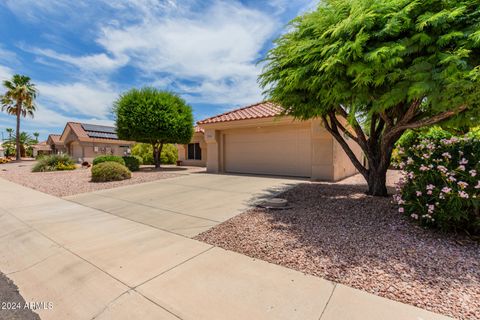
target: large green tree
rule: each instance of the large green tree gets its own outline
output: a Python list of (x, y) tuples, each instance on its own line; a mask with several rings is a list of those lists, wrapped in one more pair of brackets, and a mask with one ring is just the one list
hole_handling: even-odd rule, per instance
[[(276, 41), (276, 46), (268, 53), (264, 70), (260, 77), (260, 82), (269, 98), (283, 106), (286, 113), (302, 119), (321, 117), (326, 128), (343, 148), (355, 166), (368, 182), (368, 194), (386, 196), (386, 174), (395, 143), (406, 130), (428, 126), (454, 118), (462, 122), (478, 120), (480, 96), (480, 0), (323, 0), (315, 11), (309, 12), (292, 21), (289, 30)], [(366, 166), (356, 157), (347, 143), (348, 138), (354, 141), (361, 147), (367, 160)]]
[(133, 140), (139, 142), (151, 144), (153, 148), (153, 156), (156, 169), (160, 166), (160, 156), (163, 146), (168, 143), (178, 143), (185, 144), (190, 142), (193, 134), (193, 117), (191, 107), (186, 104), (184, 100), (177, 95), (170, 92), (158, 90), (154, 88), (147, 87), (140, 89), (133, 89), (121, 95), (119, 99), (114, 103), (114, 111), (116, 118), (117, 135), (122, 139)]
[(0, 98), (2, 107), (2, 111), (5, 111), (9, 114), (16, 116), (16, 159), (21, 160), (21, 149), (22, 145), (20, 139), (21, 135), (20, 130), (20, 121), (21, 117), (25, 117), (29, 114), (32, 118), (36, 109), (34, 101), (37, 95), (37, 91), (34, 84), (30, 82), (31, 79), (27, 76), (16, 74), (9, 80), (5, 80), (3, 84), (7, 91)]

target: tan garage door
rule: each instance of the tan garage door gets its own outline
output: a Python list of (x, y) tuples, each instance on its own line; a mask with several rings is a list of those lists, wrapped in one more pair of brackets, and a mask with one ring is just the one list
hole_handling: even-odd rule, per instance
[(268, 129), (256, 129), (232, 131), (224, 135), (224, 167), (226, 172), (237, 173), (247, 173), (292, 176), (307, 177), (311, 177), (311, 147), (310, 128), (290, 126), (286, 126)]

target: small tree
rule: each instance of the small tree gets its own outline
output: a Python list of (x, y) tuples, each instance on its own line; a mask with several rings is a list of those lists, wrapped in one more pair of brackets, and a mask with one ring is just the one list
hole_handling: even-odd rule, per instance
[[(321, 117), (326, 128), (340, 144), (355, 166), (368, 182), (368, 194), (383, 196), (387, 195), (386, 174), (395, 143), (406, 130), (429, 126), (456, 117), (462, 122), (478, 119), (480, 99), (480, 13), (478, 0), (447, 1), (443, 0), (326, 0), (321, 2), (317, 10), (306, 14), (291, 22), (291, 30), (276, 41), (277, 46), (268, 53), (264, 71), (260, 78), (261, 84), (270, 98), (284, 107), (287, 113), (301, 119)], [(347, 143), (346, 139), (352, 139), (360, 146), (367, 159), (367, 166), (357, 159)]]
[(160, 167), (160, 155), (164, 144), (171, 143), (178, 143), (185, 144), (190, 142), (193, 134), (193, 120), (192, 109), (177, 95), (170, 92), (157, 90), (158, 89), (148, 87), (140, 89), (133, 89), (121, 95), (119, 99), (114, 103), (114, 111), (116, 118), (117, 133), (120, 139), (124, 139), (151, 144), (153, 148), (153, 156), (156, 169)]
[(33, 135), (35, 138), (35, 143), (39, 143), (39, 135), (41, 135), (37, 132), (34, 132)]
[(22, 116), (25, 117), (29, 114), (32, 118), (36, 109), (34, 101), (37, 95), (37, 91), (34, 84), (30, 82), (31, 79), (27, 76), (16, 74), (12, 77), (12, 80), (6, 80), (2, 83), (7, 90), (4, 95), (0, 97), (3, 111), (4, 110), (9, 114), (16, 116), (16, 160), (20, 160), (21, 153), (20, 128), (20, 120)]

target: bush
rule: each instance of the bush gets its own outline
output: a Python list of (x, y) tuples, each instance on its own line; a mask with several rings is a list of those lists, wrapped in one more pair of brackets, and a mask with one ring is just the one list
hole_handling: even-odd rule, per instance
[(93, 161), (93, 165), (96, 165), (105, 162), (116, 162), (122, 165), (125, 165), (125, 162), (122, 157), (118, 156), (110, 155), (99, 155), (101, 156), (97, 156)]
[(397, 188), (398, 192), (394, 197), (399, 206), (399, 212), (404, 213), (422, 225), (436, 227), (445, 230), (462, 230), (475, 234), (480, 234), (480, 140), (469, 136), (461, 137), (439, 138), (444, 135), (436, 131), (432, 134), (424, 134), (413, 140), (415, 144), (407, 148), (399, 147), (399, 161), (396, 166), (404, 170), (405, 176), (400, 182)]
[(131, 171), (138, 171), (140, 167), (140, 166), (143, 162), (143, 159), (139, 156), (131, 155), (133, 156), (124, 156), (123, 159), (127, 168)]
[[(150, 165), (154, 164), (153, 157), (153, 149), (152, 145), (143, 143), (138, 143), (133, 146), (132, 151), (132, 155), (140, 156), (143, 160), (143, 164), (147, 164)], [(175, 164), (178, 158), (178, 151), (174, 144), (164, 144), (160, 158), (162, 164)]]
[(108, 161), (106, 162), (102, 162), (93, 166), (91, 170), (92, 174), (92, 182), (102, 182), (115, 181), (119, 181), (131, 178), (131, 173), (126, 166), (114, 161)]
[(32, 169), (32, 172), (44, 172), (49, 171), (68, 170), (72, 170), (76, 169), (74, 160), (69, 156), (65, 154), (61, 154), (59, 155), (51, 155), (42, 157)]

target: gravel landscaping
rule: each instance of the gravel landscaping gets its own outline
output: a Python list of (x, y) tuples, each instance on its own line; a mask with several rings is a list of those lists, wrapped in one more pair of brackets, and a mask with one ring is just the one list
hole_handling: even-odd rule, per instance
[(91, 182), (91, 174), (90, 169), (79, 168), (72, 171), (42, 172), (31, 173), (31, 168), (35, 162), (32, 161), (26, 161), (19, 163), (0, 164), (0, 177), (33, 189), (59, 197), (94, 191), (147, 182), (175, 177), (183, 172), (203, 170), (204, 169), (170, 166), (165, 166), (159, 170), (155, 170), (154, 166), (142, 166), (141, 171), (132, 172), (132, 178), (127, 180), (101, 183), (97, 182)]
[[(237, 216), (197, 236), (196, 239), (230, 250), (354, 287), (381, 296), (461, 319), (480, 319), (480, 244), (461, 235), (444, 234), (420, 228), (399, 214), (391, 199), (366, 196), (364, 192), (366, 187), (362, 179), (357, 176), (337, 184), (319, 183), (305, 183), (286, 191), (281, 197), (288, 199), (292, 209), (276, 211), (264, 209), (254, 209)], [(390, 183), (396, 180), (390, 176)]]
[(8, 278), (4, 274), (0, 272), (0, 319), (5, 320), (40, 320), (40, 317), (33, 311), (29, 308), (25, 308), (25, 301), (18, 291), (17, 286)]

